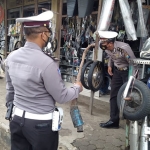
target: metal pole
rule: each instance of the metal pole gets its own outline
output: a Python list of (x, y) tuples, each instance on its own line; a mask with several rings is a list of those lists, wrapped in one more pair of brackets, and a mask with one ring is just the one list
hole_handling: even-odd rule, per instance
[[(97, 57), (98, 53), (98, 47), (99, 39), (98, 35), (96, 35), (95, 48), (93, 52), (94, 58), (93, 56), (94, 60), (95, 61), (96, 61), (98, 56)], [(94, 93), (95, 92), (91, 91), (90, 102), (90, 109), (89, 107), (90, 111), (91, 116), (92, 114), (92, 110), (94, 97)], [(102, 0), (99, 0), (98, 16), (97, 19), (98, 21), (100, 17), (101, 8), (102, 4)], [(98, 27), (98, 23), (97, 21), (97, 25)]]
[(148, 141), (149, 137), (148, 139), (148, 134), (145, 134), (145, 128), (148, 127), (147, 117), (147, 115), (143, 121), (141, 128), (140, 141), (140, 150), (148, 150)]
[(7, 1), (5, 0), (5, 4), (4, 2), (5, 8), (5, 19), (4, 23), (5, 27), (5, 48), (4, 53), (6, 59), (7, 56), (7, 48), (8, 50), (7, 42), (8, 44), (7, 39)]
[[(128, 120), (126, 120), (126, 137), (125, 150), (130, 150), (129, 137), (130, 125), (130, 121)], [(133, 66), (131, 63), (129, 66), (128, 78), (133, 75)]]
[(129, 139), (129, 129), (130, 121), (128, 120), (126, 120), (126, 137), (125, 150), (130, 150)]
[(89, 109), (91, 116), (92, 114), (92, 109), (93, 105), (94, 93), (95, 92), (91, 91), (90, 100), (90, 107), (89, 108), (91, 109)]
[(145, 65), (144, 63), (143, 65), (141, 77), (142, 80), (144, 77)]
[[(129, 140), (130, 150), (138, 150), (139, 146), (139, 140), (138, 125), (138, 121), (130, 121), (129, 137), (130, 139)], [(145, 150), (144, 148), (143, 150)]]

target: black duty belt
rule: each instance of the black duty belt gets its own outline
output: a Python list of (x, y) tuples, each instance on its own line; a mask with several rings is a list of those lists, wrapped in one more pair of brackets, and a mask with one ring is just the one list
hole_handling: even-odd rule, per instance
[(120, 71), (123, 71), (128, 70), (128, 67), (124, 67), (120, 68), (115, 66), (116, 69)]

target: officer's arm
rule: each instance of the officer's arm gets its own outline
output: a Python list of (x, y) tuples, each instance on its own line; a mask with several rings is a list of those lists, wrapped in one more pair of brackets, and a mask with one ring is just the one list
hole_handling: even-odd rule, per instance
[(108, 62), (108, 67), (112, 67), (113, 65), (113, 61), (110, 56)]
[(74, 86), (70, 88), (66, 88), (63, 81), (61, 77), (60, 71), (56, 63), (54, 62), (52, 62), (45, 70), (42, 75), (43, 77), (44, 84), (46, 89), (48, 92), (53, 98), (56, 102), (60, 103), (64, 103), (68, 101), (70, 101), (77, 98), (79, 94), (80, 88), (79, 86)]
[(130, 46), (129, 45), (125, 47), (124, 50), (124, 56), (128, 63), (129, 62), (131, 58), (132, 59), (136, 58)]
[(8, 68), (8, 67), (6, 64), (5, 70), (6, 84), (6, 92), (7, 90), (6, 97), (6, 106), (8, 106), (8, 103), (13, 101), (14, 99), (14, 88), (12, 84), (11, 79), (9, 75)]

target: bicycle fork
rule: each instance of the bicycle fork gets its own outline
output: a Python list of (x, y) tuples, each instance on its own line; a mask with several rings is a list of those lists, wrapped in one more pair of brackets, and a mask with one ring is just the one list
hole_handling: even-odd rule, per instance
[(123, 118), (123, 111), (125, 103), (125, 100), (127, 97), (130, 86), (132, 83), (133, 80), (134, 82), (135, 78), (134, 76), (130, 76), (125, 89), (123, 95), (123, 99), (121, 101), (120, 110), (121, 118)]

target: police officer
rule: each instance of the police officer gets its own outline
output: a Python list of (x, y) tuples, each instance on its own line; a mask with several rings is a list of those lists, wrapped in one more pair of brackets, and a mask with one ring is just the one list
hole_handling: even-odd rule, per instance
[(117, 104), (117, 95), (120, 88), (128, 79), (128, 73), (129, 61), (130, 59), (134, 59), (135, 57), (133, 52), (129, 45), (125, 43), (117, 41), (115, 41), (115, 37), (118, 35), (117, 32), (109, 31), (99, 31), (100, 41), (100, 48), (105, 51), (108, 55), (109, 57), (108, 68), (108, 72), (112, 77), (111, 85), (110, 98), (110, 120), (105, 123), (100, 123), (100, 127), (105, 128), (119, 128), (119, 110)]
[(60, 71), (58, 66), (58, 62), (52, 58), (46, 55), (42, 50), (47, 44), (49, 40), (51, 33), (49, 27), (49, 22), (53, 15), (52, 11), (48, 11), (36, 16), (16, 19), (17, 22), (22, 22), (24, 27), (24, 31), (26, 38), (26, 42), (24, 46), (13, 52), (8, 56), (6, 64), (6, 79), (7, 87), (6, 105), (13, 101), (14, 106), (12, 122), (10, 120), (11, 143), (11, 150), (57, 150), (58, 146), (58, 131), (52, 131), (52, 114), (55, 108), (55, 102), (64, 103), (72, 100), (77, 98), (79, 94), (82, 90), (82, 85), (80, 82), (76, 83), (70, 88), (66, 88), (61, 77)]

